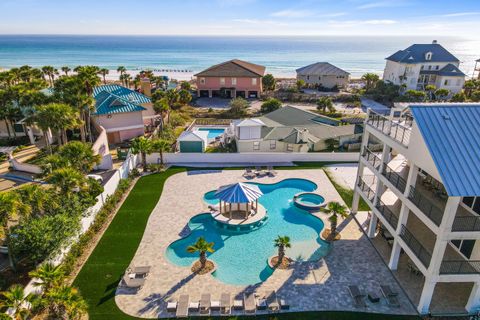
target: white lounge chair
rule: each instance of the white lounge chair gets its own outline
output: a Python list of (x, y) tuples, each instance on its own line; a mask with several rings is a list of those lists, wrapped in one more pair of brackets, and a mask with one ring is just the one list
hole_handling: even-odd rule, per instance
[(275, 177), (277, 174), (278, 173), (274, 170), (273, 165), (272, 167), (271, 165), (267, 167), (267, 174), (272, 177)]
[(251, 294), (245, 294), (244, 297), (244, 305), (245, 313), (250, 314), (255, 314), (256, 312), (256, 305), (255, 298), (253, 293), (249, 293)]
[(265, 295), (266, 302), (270, 311), (277, 311), (281, 308), (280, 307), (275, 291), (271, 291)]
[(139, 278), (131, 277), (130, 274), (125, 274), (123, 278), (123, 286), (132, 289), (136, 289), (137, 291), (141, 289), (145, 283), (145, 278)]
[(171, 302), (167, 302), (167, 312), (171, 313), (175, 313), (177, 308), (177, 302), (175, 301), (169, 301)]
[(244, 308), (244, 300), (242, 299), (234, 299), (233, 304), (233, 309), (236, 310), (243, 310)]
[(231, 298), (229, 293), (222, 293), (220, 301), (220, 313), (223, 315), (227, 315), (231, 314)]
[(254, 178), (256, 177), (256, 173), (251, 170), (253, 169), (249, 168), (246, 168), (245, 170), (245, 174), (244, 172), (243, 177), (248, 178)]
[(203, 314), (210, 314), (211, 299), (211, 295), (209, 294), (202, 294), (200, 301), (200, 313)]
[(388, 305), (389, 305), (393, 307), (400, 307), (400, 304), (398, 298), (398, 293), (392, 290), (390, 286), (388, 285), (383, 285), (381, 286), (380, 286), (382, 294), (385, 298), (387, 301)]
[(134, 275), (142, 277), (144, 278), (149, 274), (151, 267), (149, 266), (140, 266), (136, 267), (130, 268), (127, 270), (127, 273), (132, 274), (136, 274)]
[(187, 295), (181, 295), (178, 302), (176, 313), (176, 317), (180, 318), (184, 318), (188, 317), (189, 301), (189, 296)]

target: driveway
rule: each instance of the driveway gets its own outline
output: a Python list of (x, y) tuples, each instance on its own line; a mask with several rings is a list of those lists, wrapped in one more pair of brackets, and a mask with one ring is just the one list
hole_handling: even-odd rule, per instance
[[(195, 102), (195, 107), (203, 108), (222, 109), (228, 109), (229, 107), (229, 103), (232, 99), (229, 99), (213, 97), (214, 98), (198, 98)], [(256, 99), (248, 99), (252, 106), (251, 108), (254, 109), (260, 106), (257, 106), (260, 101)]]

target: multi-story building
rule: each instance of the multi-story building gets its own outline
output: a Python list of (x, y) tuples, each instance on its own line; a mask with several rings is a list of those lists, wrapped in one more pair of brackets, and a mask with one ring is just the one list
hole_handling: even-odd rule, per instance
[(320, 88), (324, 88), (331, 89), (335, 87), (343, 87), (347, 86), (350, 78), (350, 73), (347, 72), (327, 62), (318, 62), (304, 67), (300, 68), (296, 70), (297, 75), (297, 79), (305, 81), (306, 85), (311, 86), (315, 86)]
[[(480, 150), (480, 104), (418, 104), (409, 106), (400, 113), (394, 112), (386, 117), (369, 110), (363, 138), (352, 212), (356, 212), (360, 196), (371, 209), (367, 233), (374, 243), (384, 244), (384, 256), (389, 267), (400, 279), (407, 279), (402, 284), (422, 315), (441, 308), (443, 312), (477, 312), (480, 305)], [(368, 148), (372, 140), (383, 143), (382, 153), (373, 152)], [(410, 276), (402, 278), (406, 273)]]
[(414, 44), (404, 50), (400, 50), (385, 59), (387, 60), (383, 75), (383, 80), (398, 85), (405, 85), (406, 89), (419, 90), (425, 90), (426, 85), (434, 85), (437, 89), (442, 88), (447, 89), (453, 93), (456, 93), (462, 90), (465, 80), (465, 75), (459, 68), (460, 62), (461, 61), (434, 40), (431, 44)]

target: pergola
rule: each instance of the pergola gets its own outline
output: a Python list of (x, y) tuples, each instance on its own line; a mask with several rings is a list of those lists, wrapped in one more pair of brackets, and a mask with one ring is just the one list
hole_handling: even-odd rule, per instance
[[(215, 194), (215, 197), (219, 199), (219, 204), (220, 214), (229, 213), (230, 220), (232, 217), (232, 212), (235, 208), (235, 204), (238, 212), (245, 211), (245, 219), (247, 218), (251, 208), (257, 211), (258, 207), (258, 200), (263, 194), (257, 185), (242, 183), (240, 182), (220, 187)], [(228, 210), (226, 209), (228, 204)]]

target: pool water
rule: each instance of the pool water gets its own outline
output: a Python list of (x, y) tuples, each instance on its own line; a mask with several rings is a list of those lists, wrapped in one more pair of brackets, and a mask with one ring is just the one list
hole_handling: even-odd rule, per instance
[(324, 198), (319, 195), (313, 194), (303, 194), (298, 197), (299, 202), (302, 204), (308, 205), (311, 206), (316, 206), (321, 204), (324, 202)]
[[(192, 218), (189, 223), (191, 234), (185, 238), (175, 241), (167, 248), (166, 255), (171, 262), (177, 265), (188, 267), (198, 259), (198, 254), (190, 254), (185, 249), (203, 235), (208, 242), (214, 242), (215, 253), (209, 253), (208, 257), (215, 262), (217, 269), (212, 275), (222, 282), (235, 285), (246, 285), (255, 284), (266, 280), (274, 272), (267, 264), (268, 258), (276, 254), (278, 249), (274, 247), (274, 240), (279, 235), (288, 235), (291, 240), (292, 248), (287, 249), (287, 254), (290, 258), (300, 261), (315, 261), (324, 256), (329, 251), (329, 245), (318, 237), (324, 226), (322, 221), (309, 213), (293, 205), (292, 199), (294, 195), (300, 192), (310, 192), (318, 188), (313, 182), (301, 179), (287, 179), (275, 184), (257, 184), (264, 194), (258, 201), (267, 209), (268, 218), (265, 224), (256, 230), (243, 232), (227, 230), (218, 226), (210, 214), (201, 214)], [(213, 198), (214, 190), (204, 195), (204, 199), (212, 205), (219, 201)]]
[(208, 133), (207, 137), (209, 138), (207, 139), (214, 139), (219, 136), (223, 134), (225, 131), (225, 129), (219, 128), (199, 128), (196, 130), (201, 131), (207, 131)]

